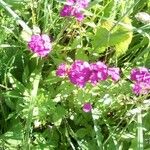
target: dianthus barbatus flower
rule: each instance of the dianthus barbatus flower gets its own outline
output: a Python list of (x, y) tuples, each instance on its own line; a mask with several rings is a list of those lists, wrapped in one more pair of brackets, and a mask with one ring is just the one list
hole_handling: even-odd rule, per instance
[(150, 72), (149, 74), (148, 69), (143, 67), (144, 68), (136, 68), (131, 70), (131, 77), (130, 77), (133, 82), (134, 80), (133, 91), (134, 93), (138, 95), (141, 94), (146, 94), (150, 92)]
[(68, 76), (71, 82), (76, 85), (82, 88), (85, 86), (87, 81), (88, 81), (91, 74), (90, 66), (88, 62), (84, 62), (80, 60), (76, 60), (71, 66), (68, 72)]
[(41, 34), (36, 34), (38, 35), (33, 35), (32, 34), (31, 39), (28, 43), (28, 47), (32, 50), (31, 51), (39, 56), (43, 57), (47, 55), (49, 55), (47, 54), (51, 51), (52, 45), (51, 45), (49, 36), (45, 34), (39, 35)]
[(88, 7), (89, 0), (67, 0), (66, 5), (65, 4), (60, 13), (60, 15), (63, 17), (67, 17), (74, 16), (78, 21), (82, 21), (84, 17), (83, 12), (82, 14), (82, 10)]
[(63, 63), (59, 65), (56, 71), (56, 75), (62, 77), (66, 76), (68, 71), (67, 65), (64, 63)]
[(96, 83), (100, 81), (106, 80), (108, 76), (107, 67), (105, 64), (99, 61), (98, 62), (90, 64), (91, 69), (91, 73), (90, 80), (89, 81), (94, 85), (98, 84)]
[(142, 82), (138, 82), (134, 84), (133, 87), (133, 92), (138, 95), (141, 94), (148, 94), (150, 91), (150, 83)]
[(92, 108), (92, 105), (89, 103), (85, 103), (83, 106), (83, 111), (86, 112), (91, 112)]
[(144, 80), (147, 80), (148, 78), (147, 79), (148, 75), (150, 80), (150, 78), (149, 73), (147, 68), (143, 67), (141, 68), (135, 68), (131, 70), (131, 80), (138, 82), (140, 82)]
[(119, 74), (120, 70), (119, 68), (108, 68), (108, 75), (111, 76), (112, 80), (117, 81), (120, 79), (120, 72)]

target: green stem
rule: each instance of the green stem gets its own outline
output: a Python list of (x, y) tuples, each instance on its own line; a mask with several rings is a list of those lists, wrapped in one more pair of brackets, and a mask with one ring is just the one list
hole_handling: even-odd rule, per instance
[(103, 150), (102, 141), (101, 129), (99, 128), (95, 119), (93, 116), (93, 112), (92, 111), (92, 116), (94, 125), (94, 129), (96, 137), (96, 141), (99, 149), (102, 150)]
[(32, 14), (32, 24), (35, 25), (36, 25), (36, 15), (34, 9), (34, 0), (32, 0), (31, 8)]
[(30, 93), (30, 96), (31, 94), (29, 101), (30, 99), (30, 102), (28, 114), (26, 125), (25, 131), (24, 142), (23, 146), (24, 150), (30, 150), (30, 136), (31, 126), (33, 114), (33, 111), (36, 100), (38, 90), (39, 86), (40, 79), (41, 73), (42, 63), (40, 64), (38, 64), (38, 68), (37, 69), (33, 74), (33, 77), (31, 74), (31, 78), (33, 78), (34, 76), (34, 78), (32, 89)]
[(138, 127), (137, 134), (137, 144), (138, 142), (137, 146), (137, 150), (143, 150), (143, 133), (142, 120), (142, 111), (141, 107), (138, 107), (139, 113), (138, 111), (137, 118), (137, 129)]

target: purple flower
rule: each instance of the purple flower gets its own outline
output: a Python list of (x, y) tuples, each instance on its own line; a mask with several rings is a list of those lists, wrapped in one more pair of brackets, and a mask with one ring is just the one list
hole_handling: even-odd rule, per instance
[(89, 103), (85, 103), (83, 106), (83, 111), (86, 112), (91, 112), (92, 108), (92, 105)]
[(66, 76), (68, 71), (66, 64), (62, 63), (63, 64), (60, 64), (56, 71), (56, 75), (62, 77)]
[(111, 76), (112, 80), (117, 81), (120, 79), (120, 73), (119, 75), (120, 69), (118, 68), (108, 68), (108, 75)]
[(150, 83), (142, 82), (138, 82), (140, 83), (135, 83), (133, 86), (133, 92), (138, 95), (141, 94), (148, 94), (150, 91)]
[(89, 66), (91, 66), (91, 71), (90, 82), (94, 85), (98, 84), (96, 83), (100, 81), (106, 80), (108, 75), (107, 70), (107, 66), (103, 63), (99, 61), (100, 62), (93, 63)]
[(133, 82), (134, 80), (133, 91), (134, 93), (138, 95), (141, 94), (146, 94), (150, 92), (150, 73), (149, 73), (147, 68), (136, 68), (131, 70), (131, 76), (130, 78)]
[(45, 34), (41, 34), (43, 35), (32, 35), (31, 39), (28, 43), (28, 47), (32, 50), (31, 51), (39, 56), (43, 57), (47, 55), (49, 55), (47, 54), (51, 51), (52, 45), (51, 45), (49, 36)]
[(60, 14), (62, 17), (66, 17), (69, 16), (67, 17), (74, 16), (78, 21), (82, 21), (84, 18), (84, 14), (83, 16), (82, 10), (86, 8), (87, 6), (88, 8), (88, 5), (89, 1), (87, 0), (67, 0), (66, 5), (65, 4), (60, 13)]
[(63, 17), (72, 16), (73, 14), (72, 15), (73, 9), (73, 7), (68, 5), (64, 5), (63, 9), (61, 10), (60, 15)]
[(144, 68), (135, 68), (131, 70), (131, 80), (138, 82), (143, 81), (143, 80), (149, 73), (148, 74), (148, 69), (143, 67)]
[(84, 19), (84, 15), (81, 13), (77, 11), (74, 11), (74, 15), (76, 18), (78, 22), (79, 20), (79, 22), (83, 20)]
[(84, 62), (80, 60), (76, 60), (71, 66), (69, 71), (68, 72), (68, 76), (71, 82), (76, 85), (82, 88), (83, 88), (89, 79), (89, 78), (91, 74), (90, 66), (88, 62)]

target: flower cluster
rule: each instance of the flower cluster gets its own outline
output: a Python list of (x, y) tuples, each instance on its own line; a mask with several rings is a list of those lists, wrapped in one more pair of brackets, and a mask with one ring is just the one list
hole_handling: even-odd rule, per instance
[(28, 47), (32, 50), (31, 51), (39, 56), (43, 57), (47, 55), (51, 50), (52, 45), (51, 45), (49, 36), (45, 34), (39, 35), (38, 33), (37, 35), (33, 35), (32, 34), (31, 39), (28, 43)]
[(138, 95), (141, 94), (146, 94), (150, 92), (150, 73), (147, 68), (135, 68), (137, 69), (132, 69), (131, 72), (131, 77), (130, 77), (133, 82), (134, 80), (133, 92)]
[(113, 79), (111, 80), (118, 81), (120, 79), (119, 70), (119, 68), (108, 68), (103, 62), (97, 61), (99, 62), (89, 64), (89, 63), (84, 61), (78, 60), (76, 60), (68, 69), (66, 64), (59, 64), (61, 65), (57, 68), (56, 75), (61, 77), (68, 76), (70, 82), (78, 86), (79, 87), (83, 88), (86, 84), (88, 82), (89, 82), (93, 85), (96, 85), (99, 81), (103, 81), (110, 77)]
[(60, 13), (61, 16), (64, 17), (69, 17), (74, 16), (78, 21), (82, 21), (84, 18), (84, 14), (83, 16), (82, 10), (88, 7), (88, 5), (89, 1), (87, 0), (67, 0), (66, 4), (65, 4)]

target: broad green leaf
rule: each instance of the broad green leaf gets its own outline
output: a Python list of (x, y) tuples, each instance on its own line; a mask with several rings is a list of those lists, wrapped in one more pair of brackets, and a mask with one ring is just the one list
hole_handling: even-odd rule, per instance
[(126, 31), (119, 30), (115, 31), (117, 32), (111, 33), (105, 28), (101, 27), (97, 30), (96, 34), (93, 39), (92, 43), (94, 48), (97, 49), (104, 47), (106, 47), (106, 48), (110, 46), (113, 46), (123, 41), (127, 38), (128, 38), (128, 35)]
[(76, 52), (76, 57), (75, 55), (76, 60), (81, 60), (88, 61), (88, 57), (83, 49), (78, 49)]
[[(127, 51), (128, 47), (131, 42), (133, 33), (127, 29), (120, 25), (116, 25), (116, 27), (113, 28), (114, 23), (112, 21), (108, 22), (109, 21), (103, 21), (101, 25), (101, 26), (96, 29), (96, 33), (94, 37), (92, 37), (92, 44), (94, 49), (98, 52), (102, 52), (104, 51), (104, 47), (107, 48), (111, 46), (115, 46), (116, 50), (116, 55), (119, 56), (123, 54)], [(129, 18), (126, 17), (123, 22), (131, 26), (131, 22)], [(113, 29), (112, 31), (112, 27)]]
[(98, 27), (96, 34), (93, 38), (92, 44), (95, 50), (96, 50), (102, 47), (108, 47), (108, 43), (109, 31), (106, 29), (102, 27), (100, 27), (99, 29)]
[[(133, 32), (131, 31), (126, 30), (122, 27), (120, 27), (120, 30), (125, 30), (126, 31), (125, 35), (126, 33), (126, 38), (123, 40), (121, 40), (123, 41), (117, 44), (116, 45), (116, 55), (117, 57), (125, 53), (128, 49), (130, 43), (131, 43), (133, 35)], [(132, 26), (131, 21), (130, 19), (126, 17), (124, 20), (124, 23), (129, 24), (127, 25)]]

